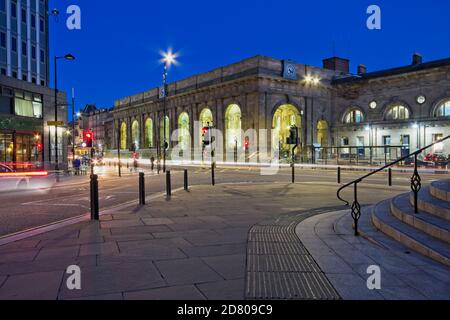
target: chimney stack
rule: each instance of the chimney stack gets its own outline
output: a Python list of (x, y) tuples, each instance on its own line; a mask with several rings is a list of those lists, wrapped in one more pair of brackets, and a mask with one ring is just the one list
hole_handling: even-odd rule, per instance
[(335, 71), (339, 71), (345, 74), (349, 74), (349, 68), (350, 62), (348, 59), (336, 57), (331, 57), (333, 58), (324, 59), (323, 62), (323, 68), (326, 69)]
[(367, 73), (367, 69), (365, 65), (361, 64), (359, 64), (357, 68), (357, 74), (359, 75), (363, 75)]
[(413, 56), (413, 60), (412, 64), (415, 65), (422, 64), (423, 60), (422, 55), (418, 53), (414, 53)]

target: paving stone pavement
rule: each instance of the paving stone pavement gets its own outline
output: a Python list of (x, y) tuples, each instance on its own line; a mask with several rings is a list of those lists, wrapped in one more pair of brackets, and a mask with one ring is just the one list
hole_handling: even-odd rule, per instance
[[(273, 183), (265, 184), (218, 185), (214, 188), (207, 186), (193, 187), (190, 192), (179, 192), (173, 195), (170, 202), (163, 198), (154, 199), (144, 207), (133, 206), (119, 209), (102, 216), (100, 222), (84, 222), (0, 247), (0, 299), (120, 299), (245, 299), (246, 254), (249, 230), (255, 225), (303, 209), (341, 205), (335, 197), (336, 186)], [(69, 265), (78, 265), (81, 269), (81, 290), (68, 291), (66, 283), (68, 276), (65, 271)], [(379, 192), (375, 194), (369, 190), (367, 198), (376, 201), (387, 197), (388, 193)]]
[[(300, 239), (343, 299), (352, 300), (450, 300), (450, 272), (449, 268), (410, 250), (379, 232), (370, 224), (370, 206), (363, 209), (359, 227), (370, 237), (355, 237), (349, 210), (332, 212), (306, 219), (297, 226), (296, 231)], [(368, 274), (368, 266), (379, 266), (381, 273), (381, 290), (369, 290), (367, 286)]]

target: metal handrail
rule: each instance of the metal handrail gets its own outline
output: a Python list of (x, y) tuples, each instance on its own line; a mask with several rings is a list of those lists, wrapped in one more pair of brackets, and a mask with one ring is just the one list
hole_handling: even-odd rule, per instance
[(367, 178), (391, 167), (414, 156), (414, 171), (413, 175), (411, 179), (411, 188), (414, 194), (414, 207), (416, 215), (419, 212), (418, 207), (418, 194), (421, 189), (421, 178), (418, 171), (418, 155), (437, 144), (445, 141), (450, 139), (450, 135), (437, 141), (412, 153), (386, 165), (359, 178), (342, 186), (337, 192), (337, 198), (342, 201), (348, 206), (350, 205), (349, 201), (343, 199), (340, 194), (343, 190), (353, 185), (354, 185), (354, 199), (353, 203), (351, 207), (352, 211), (352, 217), (354, 221), (355, 226), (355, 235), (358, 236), (358, 222), (361, 215), (361, 206), (358, 200), (358, 184)]

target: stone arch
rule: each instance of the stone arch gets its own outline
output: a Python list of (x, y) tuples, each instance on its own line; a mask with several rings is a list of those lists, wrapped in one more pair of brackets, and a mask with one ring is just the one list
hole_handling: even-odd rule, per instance
[(151, 148), (154, 146), (153, 133), (154, 135), (153, 120), (151, 117), (149, 117), (145, 120), (144, 129), (144, 134), (145, 138), (144, 139), (144, 143), (146, 148)]
[(122, 122), (120, 128), (120, 148), (121, 150), (125, 150), (128, 149), (127, 144), (127, 126), (126, 122)]
[(208, 126), (214, 126), (214, 118), (211, 109), (207, 108), (202, 109), (199, 116), (200, 128)]
[(190, 144), (190, 121), (189, 116), (187, 112), (183, 112), (179, 115), (178, 120), (178, 142), (180, 146), (180, 149), (186, 151)]
[(432, 115), (430, 116), (438, 118), (450, 117), (450, 97), (446, 97), (438, 101), (435, 105), (432, 111)]
[(237, 148), (242, 147), (242, 112), (240, 106), (236, 104), (230, 104), (227, 108), (225, 114), (225, 141), (226, 145), (225, 146), (226, 150), (234, 150), (237, 142)]
[(295, 105), (287, 103), (289, 104), (284, 104), (275, 109), (273, 116), (272, 123), (272, 150), (279, 150), (282, 152), (290, 152), (290, 145), (286, 142), (290, 135), (290, 130), (291, 126), (295, 125), (299, 130), (299, 137), (301, 141), (302, 118), (301, 113)]
[(327, 147), (329, 139), (328, 138), (329, 126), (327, 121), (322, 119), (323, 120), (319, 120), (317, 124), (317, 143), (321, 145), (323, 147)]
[(140, 145), (140, 128), (139, 121), (137, 120), (133, 120), (131, 127), (131, 146), (134, 150), (138, 150), (141, 146)]
[[(170, 119), (168, 115), (165, 116), (165, 122), (164, 120), (164, 116), (160, 118), (159, 124), (160, 128), (159, 126), (160, 145), (163, 146), (165, 141), (166, 140), (169, 145), (170, 145), (170, 139), (171, 141), (170, 132)], [(164, 139), (164, 123), (165, 125), (165, 137), (166, 139)]]
[(353, 106), (346, 109), (341, 118), (341, 123), (346, 124), (358, 124), (362, 123), (366, 121), (366, 115), (362, 108), (361, 108), (357, 106)]
[(412, 118), (412, 111), (408, 104), (404, 102), (400, 101), (392, 103), (391, 103), (387, 105), (386, 106), (384, 110), (383, 119), (386, 120), (408, 120)]

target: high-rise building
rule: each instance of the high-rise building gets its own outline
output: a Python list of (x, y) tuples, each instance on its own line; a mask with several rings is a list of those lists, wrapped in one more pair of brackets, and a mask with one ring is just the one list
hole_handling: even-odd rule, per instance
[[(50, 88), (49, 67), (49, 53), (48, 0), (0, 0), (0, 163), (6, 164), (17, 170), (33, 167), (55, 167), (56, 151), (58, 149), (58, 162), (62, 164), (66, 161), (67, 156), (66, 152), (67, 136), (66, 131), (67, 109), (66, 96), (61, 91), (58, 95), (58, 119), (55, 119), (55, 104), (54, 91)], [(55, 120), (59, 122), (57, 138), (57, 149), (55, 135)]]
[(47, 86), (49, 81), (48, 54), (49, 50), (48, 31), (48, 0), (0, 0), (0, 74), (39, 85)]

